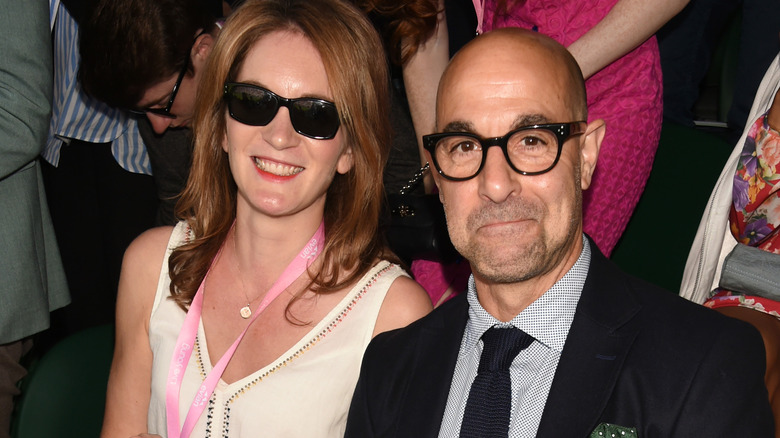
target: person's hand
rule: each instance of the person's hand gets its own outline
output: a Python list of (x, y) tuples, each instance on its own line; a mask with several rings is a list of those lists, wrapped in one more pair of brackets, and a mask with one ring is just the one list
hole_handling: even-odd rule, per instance
[(129, 438), (163, 438), (159, 435), (154, 435), (143, 433), (142, 434), (136, 435)]
[(775, 96), (772, 104), (770, 108), (767, 116), (767, 120), (770, 127), (776, 131), (780, 131), (780, 91), (779, 89)]

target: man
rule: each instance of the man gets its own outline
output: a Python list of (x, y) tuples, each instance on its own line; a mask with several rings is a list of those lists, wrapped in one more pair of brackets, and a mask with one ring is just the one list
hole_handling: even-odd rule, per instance
[[(175, 223), (174, 204), (189, 175), (190, 137), (188, 130), (180, 129), (163, 134), (169, 127), (186, 127), (191, 117), (200, 72), (218, 31), (214, 16), (206, 11), (199, 0), (111, 0), (95, 2), (64, 0), (57, 10), (57, 22), (54, 30), (55, 80), (54, 108), (48, 144), (42, 154), (48, 164), (43, 167), (51, 212), (73, 300), (70, 306), (55, 314), (57, 336), (88, 326), (113, 322), (116, 292), (123, 253), (131, 241), (142, 232), (155, 225)], [(136, 109), (149, 116), (132, 117), (125, 109)]]
[(426, 136), (426, 146), (453, 243), (474, 269), (468, 291), (407, 328), (376, 337), (367, 350), (349, 416), (346, 437), (554, 436), (559, 437), (608, 436), (770, 436), (773, 429), (763, 377), (763, 347), (754, 330), (624, 274), (611, 264), (582, 233), (581, 192), (589, 186), (605, 127), (600, 119), (587, 124), (584, 84), (577, 64), (564, 48), (545, 36), (518, 29), (504, 29), (477, 37), (454, 57), (441, 80), (437, 100), (437, 128), (445, 133)]
[(160, 205), (156, 224), (174, 225), (177, 221), (174, 212), (175, 203), (188, 178), (191, 153), (191, 133), (189, 129), (194, 114), (196, 93), (206, 61), (220, 30), (216, 17), (221, 15), (222, 2), (213, 0), (99, 0), (81, 27), (81, 43), (79, 49), (81, 60), (79, 78), (87, 93), (112, 107), (130, 111), (138, 116), (138, 129), (147, 149)]
[(45, 142), (47, 125), (51, 111), (52, 65), (49, 13), (45, 2), (0, 2), (0, 38), (3, 42), (3, 54), (0, 58), (0, 181), (0, 437), (8, 437), (14, 396), (19, 394), (17, 383), (26, 373), (19, 360), (31, 345), (31, 336), (49, 327), (49, 312), (69, 303), (68, 290), (46, 201), (38, 156)]

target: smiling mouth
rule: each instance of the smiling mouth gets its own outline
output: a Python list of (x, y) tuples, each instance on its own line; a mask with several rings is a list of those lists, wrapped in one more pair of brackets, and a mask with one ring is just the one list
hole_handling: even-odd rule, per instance
[(291, 176), (301, 172), (305, 169), (302, 167), (293, 166), (264, 160), (256, 157), (253, 158), (255, 164), (257, 168), (265, 172), (278, 176)]

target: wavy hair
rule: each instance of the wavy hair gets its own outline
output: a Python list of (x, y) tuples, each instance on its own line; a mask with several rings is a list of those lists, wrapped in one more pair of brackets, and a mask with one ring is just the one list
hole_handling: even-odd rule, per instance
[(320, 53), (339, 115), (345, 141), (353, 156), (353, 168), (345, 174), (337, 174), (327, 191), (324, 215), (326, 242), (322, 255), (322, 268), (313, 275), (312, 289), (320, 293), (337, 290), (363, 276), (378, 257), (393, 259), (377, 232), (384, 191), (381, 175), (389, 152), (390, 127), (387, 117), (389, 106), (387, 64), (377, 54), (382, 53), (382, 45), (374, 28), (361, 12), (349, 3), (339, 0), (250, 0), (240, 6), (227, 21), (210, 55), (198, 92), (193, 125), (194, 137), (193, 161), (189, 178), (177, 207), (177, 215), (189, 223), (194, 239), (173, 251), (169, 261), (172, 297), (183, 308), (187, 308), (230, 229), (236, 214), (237, 187), (231, 175), (227, 155), (221, 147), (226, 134), (226, 104), (223, 98), (223, 84), (235, 79), (250, 49), (264, 36), (281, 31), (297, 32), (307, 38)]

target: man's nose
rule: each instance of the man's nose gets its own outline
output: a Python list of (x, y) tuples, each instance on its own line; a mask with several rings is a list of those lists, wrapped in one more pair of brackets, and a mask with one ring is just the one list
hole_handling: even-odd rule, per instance
[(167, 117), (160, 116), (152, 113), (146, 113), (147, 117), (152, 127), (153, 131), (157, 134), (163, 134), (171, 125), (174, 119)]
[(479, 175), (478, 174), (480, 195), (486, 197), (492, 201), (498, 203), (505, 201), (511, 194), (519, 190), (519, 185), (516, 177), (519, 176), (510, 166), (506, 159), (505, 155), (500, 147), (489, 147), (487, 153), (484, 165)]

